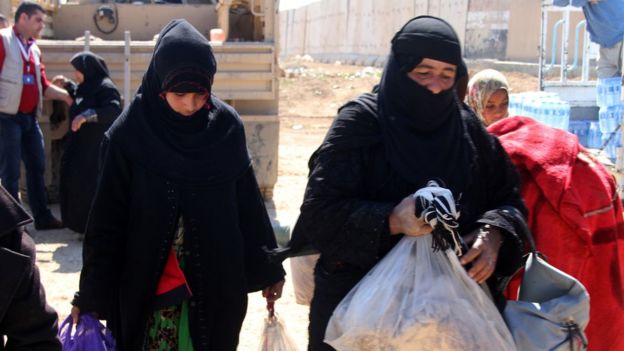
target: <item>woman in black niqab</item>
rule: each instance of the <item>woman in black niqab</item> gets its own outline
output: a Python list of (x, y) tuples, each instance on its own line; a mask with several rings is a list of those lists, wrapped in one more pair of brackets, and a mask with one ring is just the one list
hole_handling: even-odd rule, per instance
[(161, 31), (151, 61), (135, 98), (106, 134), (101, 151), (101, 170), (97, 192), (88, 221), (84, 244), (80, 289), (73, 302), (75, 319), (80, 312), (96, 312), (113, 332), (120, 350), (236, 350), (240, 331), (247, 307), (247, 293), (260, 290), (270, 303), (281, 296), (284, 272), (281, 265), (269, 261), (263, 249), (276, 247), (273, 231), (247, 153), (243, 124), (235, 110), (210, 93), (217, 63), (207, 39), (185, 20), (173, 20)]
[(311, 245), (321, 253), (315, 272), (315, 288), (310, 310), (309, 351), (334, 350), (323, 342), (326, 327), (334, 309), (351, 288), (396, 244), (402, 235), (418, 236), (430, 233), (432, 229), (415, 215), (414, 192), (426, 186), (428, 180), (436, 180), (452, 192), (461, 212), (459, 219), (459, 233), (467, 242), (469, 249), (462, 258), (462, 264), (472, 264), (468, 271), (477, 283), (487, 282), (499, 303), (503, 300), (498, 284), (505, 276), (513, 274), (521, 263), (522, 241), (516, 232), (516, 226), (523, 218), (509, 214), (524, 212), (517, 174), (497, 140), (485, 131), (473, 113), (460, 107), (455, 91), (455, 82), (467, 73), (462, 63), (460, 44), (456, 33), (448, 23), (441, 19), (429, 16), (420, 16), (409, 21), (392, 39), (391, 51), (380, 82), (371, 93), (366, 93), (341, 107), (338, 114), (324, 141), (312, 156), (309, 163), (310, 171), (305, 197), (290, 245), (295, 252)]
[(96, 189), (98, 166), (99, 147), (106, 131), (121, 112), (121, 99), (117, 88), (110, 78), (108, 69), (104, 60), (99, 56), (90, 52), (80, 52), (73, 56), (70, 62), (76, 71), (80, 72), (83, 80), (77, 84), (69, 82), (64, 85), (75, 100), (69, 110), (69, 119), (72, 127), (66, 137), (64, 150), (61, 162), (60, 175), (60, 200), (62, 220), (65, 226), (78, 233), (84, 233), (91, 203)]

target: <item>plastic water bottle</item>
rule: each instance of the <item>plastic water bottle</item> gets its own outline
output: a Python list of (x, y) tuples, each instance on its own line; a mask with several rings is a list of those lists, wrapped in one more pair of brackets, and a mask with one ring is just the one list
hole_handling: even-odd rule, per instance
[(599, 126), (599, 123), (595, 121), (591, 121), (589, 125), (587, 145), (585, 145), (589, 148), (593, 148), (595, 149), (601, 147), (601, 134)]
[(569, 121), (569, 127), (568, 131), (574, 134), (578, 137), (579, 143), (586, 147), (589, 147), (589, 129), (591, 121), (587, 120), (579, 120), (575, 121)]
[(569, 103), (561, 100), (558, 105), (557, 112), (558, 110), (558, 124), (557, 128), (559, 128), (563, 130), (567, 130), (569, 125), (570, 117), (570, 110), (571, 108)]
[(615, 106), (620, 104), (621, 92), (621, 87), (622, 81), (620, 77), (611, 77), (613, 78), (599, 79), (596, 88), (596, 100), (599, 107), (604, 107)]
[(608, 134), (603, 134), (601, 140), (603, 145), (604, 144), (606, 143), (604, 150), (611, 161), (615, 161), (617, 154), (617, 150), (619, 143), (618, 137), (614, 135), (615, 136), (611, 137), (611, 133), (606, 133)]
[(619, 95), (617, 94), (617, 90), (618, 90), (616, 86), (610, 82), (608, 83), (610, 83), (608, 87), (607, 98), (607, 106), (614, 106), (619, 103)]
[(606, 106), (605, 99), (606, 94), (605, 93), (605, 87), (603, 82), (599, 79), (597, 82), (596, 89), (596, 102), (599, 107)]
[(608, 123), (609, 125), (608, 118), (609, 118), (608, 113), (607, 107), (600, 107), (599, 112), (599, 117), (598, 119), (600, 131), (603, 133), (607, 133), (609, 132), (609, 128)]
[(530, 117), (534, 119), (536, 119), (535, 114), (535, 102), (532, 98), (528, 98), (524, 100), (523, 105), (523, 111), (522, 115)]
[(541, 99), (537, 98), (533, 101), (533, 109), (534, 107), (533, 115), (534, 119), (535, 119), (543, 123), (546, 123), (545, 119), (544, 108), (545, 107)]
[(509, 97), (509, 103), (508, 108), (509, 116), (513, 116), (520, 115), (520, 104), (521, 106), (520, 98), (518, 94), (510, 94)]
[(601, 107), (599, 111), (599, 118), (600, 128), (602, 133), (611, 133), (617, 130), (620, 125), (622, 121), (622, 112), (623, 110), (622, 105), (616, 105), (614, 106)]
[(547, 125), (552, 126), (552, 123), (554, 115), (554, 111), (552, 108), (552, 102), (549, 98), (548, 98), (541, 99), (540, 104), (539, 118), (540, 122), (541, 122)]
[(612, 126), (612, 131), (618, 130), (618, 127), (620, 127), (622, 123), (624, 110), (624, 106), (621, 104), (619, 104), (613, 107), (612, 123), (611, 128)]

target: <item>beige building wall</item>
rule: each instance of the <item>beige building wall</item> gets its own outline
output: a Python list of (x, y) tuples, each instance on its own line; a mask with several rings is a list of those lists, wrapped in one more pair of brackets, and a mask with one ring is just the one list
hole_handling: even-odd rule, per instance
[(431, 14), (445, 18), (454, 26), (463, 42), (466, 24), (466, 14), (469, 0), (395, 0), (391, 2), (381, 2), (377, 0), (323, 0), (300, 8), (282, 12), (280, 25), (281, 39), (281, 54), (285, 56), (308, 54), (321, 58), (371, 64), (383, 61), (388, 54), (392, 37), (409, 19), (419, 15)]
[[(507, 43), (507, 50), (506, 59), (511, 60), (533, 62), (537, 62), (539, 56), (541, 16), (541, 0), (526, 0), (521, 2), (516, 1), (512, 1), (510, 8), (510, 14), (509, 31)], [(584, 20), (584, 16), (580, 8), (574, 8), (570, 15), (570, 24), (568, 30), (568, 41), (569, 62), (573, 57), (573, 53), (575, 38), (575, 30), (576, 26), (579, 22)], [(545, 51), (547, 62), (551, 61), (553, 31), (553, 27), (556, 21), (563, 18), (563, 14), (560, 10), (555, 12), (550, 12), (548, 16), (547, 33)], [(561, 51), (562, 26), (558, 28), (558, 44), (556, 50), (556, 55), (559, 56)], [(579, 61), (582, 57), (582, 48), (584, 44), (583, 37), (584, 30), (580, 30)], [(557, 56), (556, 63), (561, 62)]]
[[(371, 64), (382, 62), (388, 52), (391, 38), (407, 20), (415, 16), (428, 14), (444, 18), (452, 24), (464, 46), (465, 56), (471, 58), (490, 58), (538, 63), (538, 47), (540, 42), (541, 0), (395, 0), (391, 2), (383, 2), (376, 0), (323, 0), (304, 7), (282, 12), (280, 27), (282, 41), (281, 54), (287, 56), (308, 54), (321, 59)], [(575, 9), (571, 16), (571, 24), (569, 30), (568, 43), (571, 62), (573, 55), (575, 24), (584, 19), (581, 9)], [(561, 11), (550, 16), (548, 29), (549, 33), (546, 50), (550, 61), (552, 26), (557, 19), (561, 18)], [(579, 61), (582, 56), (579, 49)]]

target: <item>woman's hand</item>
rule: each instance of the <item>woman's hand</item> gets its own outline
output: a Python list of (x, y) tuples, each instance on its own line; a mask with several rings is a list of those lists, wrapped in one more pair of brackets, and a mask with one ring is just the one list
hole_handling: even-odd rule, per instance
[(432, 232), (432, 227), (426, 223), (423, 219), (419, 219), (415, 214), (415, 201), (412, 195), (409, 195), (402, 200), (393, 210), (389, 217), (389, 227), (391, 235), (402, 234), (410, 236), (419, 236), (428, 234)]
[(86, 121), (86, 118), (80, 114), (73, 119), (71, 126), (71, 128), (73, 132), (77, 132)]
[(262, 290), (262, 296), (267, 299), (267, 303), (274, 302), (282, 296), (282, 292), (285, 281), (286, 280), (281, 280), (273, 285), (266, 288)]
[(497, 227), (493, 227), (488, 225), (479, 228), (471, 248), (461, 257), (460, 261), (463, 266), (472, 262), (472, 266), (468, 272), (468, 275), (479, 284), (483, 283), (495, 272), (499, 249), (503, 241), (503, 237), (500, 231)]
[(53, 84), (58, 87), (63, 88), (64, 84), (65, 84), (71, 81), (63, 75), (56, 75), (58, 76), (54, 76), (51, 82)]

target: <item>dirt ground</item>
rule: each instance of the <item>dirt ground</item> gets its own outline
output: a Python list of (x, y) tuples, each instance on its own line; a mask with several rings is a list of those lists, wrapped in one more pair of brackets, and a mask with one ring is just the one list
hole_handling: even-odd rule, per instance
[[(274, 198), (268, 205), (271, 216), (282, 225), (293, 225), (302, 199), (306, 181), (308, 158), (322, 140), (335, 115), (337, 108), (350, 99), (371, 89), (379, 80), (382, 71), (378, 68), (333, 64), (316, 63), (305, 57), (293, 59), (280, 63), (285, 75), (280, 80), (280, 131), (278, 179), (274, 192)], [(71, 310), (69, 302), (77, 289), (81, 262), (81, 236), (68, 230), (37, 232), (30, 226), (30, 230), (37, 244), (37, 258), (49, 302), (58, 312), (62, 321)], [(286, 323), (288, 331), (302, 351), (307, 343), (307, 307), (295, 303), (293, 288), (288, 276), (283, 298), (276, 304), (276, 311)], [(266, 310), (264, 302), (259, 293), (250, 294), (248, 313), (241, 334), (239, 350), (244, 351), (257, 350)], [(527, 74), (514, 72), (505, 72), (515, 93), (537, 89), (537, 78)], [(290, 263), (286, 261), (284, 266), (290, 277)], [(58, 206), (53, 206), (53, 210), (58, 214)]]

